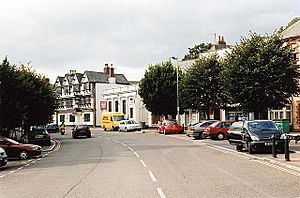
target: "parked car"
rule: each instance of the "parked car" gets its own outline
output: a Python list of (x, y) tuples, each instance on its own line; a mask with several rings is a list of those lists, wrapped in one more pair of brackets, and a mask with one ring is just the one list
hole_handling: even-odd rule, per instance
[(140, 124), (136, 122), (133, 120), (124, 120), (120, 121), (118, 128), (119, 131), (133, 131), (137, 130), (140, 131), (141, 129), (141, 128)]
[(0, 148), (0, 168), (2, 168), (6, 166), (7, 164), (7, 156), (5, 151), (1, 146)]
[(14, 158), (16, 157), (20, 159), (26, 159), (30, 157), (36, 156), (40, 156), (42, 151), (42, 150), (41, 146), (32, 144), (22, 144), (11, 139), (4, 137), (0, 136), (0, 146), (4, 149), (6, 153), (9, 158)]
[(30, 131), (25, 133), (25, 134), (22, 138), (22, 142), (25, 143), (30, 143), (40, 145), (47, 145), (47, 146), (51, 145), (51, 138), (49, 134), (46, 129), (46, 127), (42, 126), (32, 126), (31, 128), (30, 126)]
[(177, 123), (176, 119), (167, 119), (163, 121), (159, 126), (159, 133), (165, 133), (163, 134), (172, 133), (182, 133), (183, 131), (183, 127)]
[(219, 121), (215, 122), (204, 129), (204, 133), (203, 131), (204, 136), (208, 136), (212, 139), (222, 140), (227, 138), (227, 132), (232, 124), (237, 121), (233, 120), (226, 120), (224, 121)]
[(84, 125), (76, 125), (72, 130), (72, 136), (74, 139), (80, 136), (86, 136), (87, 138), (91, 138), (91, 132), (88, 126)]
[(58, 133), (59, 132), (59, 128), (58, 124), (48, 124), (46, 127), (47, 132), (50, 133)]
[(271, 120), (255, 120), (249, 121), (239, 122), (239, 126), (237, 131), (241, 131), (235, 133), (228, 136), (229, 143), (236, 146), (236, 149), (240, 151), (245, 148), (251, 153), (258, 151), (266, 151), (271, 150), (272, 146), (272, 137), (274, 136), (276, 140), (276, 147), (280, 152), (284, 152), (284, 144), (283, 133), (281, 129)]
[(212, 124), (213, 123), (217, 121), (218, 120), (205, 120), (205, 121), (198, 123), (197, 123), (193, 125), (188, 127), (188, 129), (186, 133), (186, 135), (190, 137), (194, 137), (194, 139), (199, 139), (204, 138), (203, 132), (205, 128)]

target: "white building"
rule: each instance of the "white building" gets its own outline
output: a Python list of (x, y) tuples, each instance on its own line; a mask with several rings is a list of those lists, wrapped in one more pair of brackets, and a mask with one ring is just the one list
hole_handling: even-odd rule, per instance
[(105, 89), (112, 88), (120, 87), (129, 85), (129, 83), (123, 74), (114, 74), (114, 67), (110, 67), (105, 63), (104, 72), (86, 71), (82, 74), (83, 73), (78, 73), (74, 70), (70, 70), (70, 72), (62, 77), (59, 76), (54, 84), (59, 97), (58, 104), (53, 120), (54, 123), (61, 124), (63, 120), (66, 125), (84, 124), (92, 126), (100, 126), (100, 103), (101, 95)]
[(139, 123), (143, 122), (148, 125), (151, 125), (151, 113), (147, 111), (143, 103), (141, 98), (138, 93), (138, 85), (139, 84), (135, 83), (134, 84), (126, 86), (118, 87), (107, 89), (104, 90), (101, 101), (104, 107), (103, 106), (102, 112), (122, 112), (125, 114), (125, 118), (127, 119), (134, 120)]

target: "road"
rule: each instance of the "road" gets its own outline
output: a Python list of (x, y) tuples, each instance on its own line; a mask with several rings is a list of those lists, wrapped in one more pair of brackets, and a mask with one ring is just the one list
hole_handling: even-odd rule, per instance
[(128, 198), (145, 197), (246, 197), (300, 197), (300, 174), (286, 171), (270, 164), (258, 161), (253, 156), (243, 153), (222, 149), (222, 144), (226, 145), (226, 141), (216, 141), (214, 146), (209, 140), (199, 141), (187, 141), (179, 136), (132, 132), (125, 133), (113, 132), (105, 132), (100, 129), (93, 129), (93, 138), (72, 139), (69, 133), (64, 136), (57, 134), (51, 135), (59, 140), (60, 144), (55, 150), (49, 153), (43, 153), (44, 157), (23, 161), (15, 162), (0, 172), (0, 198), (31, 197), (120, 197)]

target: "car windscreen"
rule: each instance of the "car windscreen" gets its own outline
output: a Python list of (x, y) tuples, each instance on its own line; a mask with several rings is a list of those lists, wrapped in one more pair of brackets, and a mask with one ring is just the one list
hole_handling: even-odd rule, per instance
[(36, 134), (42, 134), (46, 133), (46, 129), (43, 127), (36, 127), (38, 128), (33, 128), (31, 129), (31, 133)]
[(268, 133), (269, 132), (277, 131), (278, 129), (278, 128), (274, 122), (270, 121), (262, 121), (258, 122), (252, 122), (248, 123), (249, 130), (253, 132), (255, 132), (259, 131)]
[(113, 116), (113, 120), (115, 121), (119, 121), (124, 120), (124, 116)]

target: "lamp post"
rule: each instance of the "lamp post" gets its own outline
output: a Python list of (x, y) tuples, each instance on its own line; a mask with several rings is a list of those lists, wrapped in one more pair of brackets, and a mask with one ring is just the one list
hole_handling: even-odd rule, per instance
[(180, 117), (180, 113), (179, 115), (180, 110), (179, 103), (179, 70), (178, 57), (172, 57), (172, 59), (176, 60), (176, 86), (177, 88), (176, 92), (177, 96), (176, 94), (177, 109), (177, 116), (178, 124), (181, 124)]

